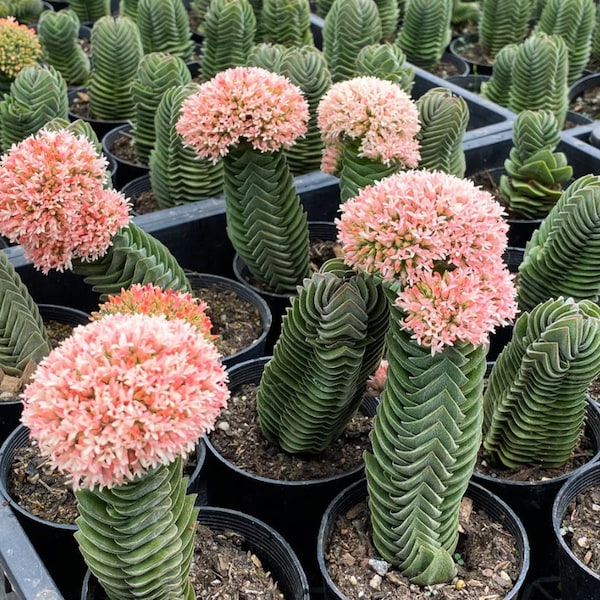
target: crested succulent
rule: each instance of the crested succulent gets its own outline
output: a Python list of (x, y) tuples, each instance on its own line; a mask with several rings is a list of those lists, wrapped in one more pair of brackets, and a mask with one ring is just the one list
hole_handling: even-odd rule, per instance
[(469, 120), (469, 111), (467, 103), (462, 97), (453, 95), (451, 91), (441, 87), (430, 89), (416, 101), (419, 114), (420, 129), (416, 137), (419, 143), (421, 156), (418, 167), (430, 170), (439, 170), (460, 177), (464, 177), (466, 166), (464, 152), (462, 148), (462, 142)]
[(479, 42), (486, 53), (493, 57), (506, 45), (523, 42), (527, 34), (527, 29), (531, 11), (531, 0), (483, 0), (481, 4), (481, 11), (478, 29), (479, 33)]
[(525, 110), (518, 114), (513, 125), (513, 146), (508, 159), (503, 163), (506, 173), (500, 177), (499, 188), (502, 199), (510, 213), (526, 219), (538, 219), (546, 216), (563, 192), (563, 185), (572, 177), (573, 169), (568, 164), (566, 154), (554, 151), (560, 140), (560, 131), (554, 114), (548, 110), (533, 111)]
[(377, 7), (373, 0), (334, 0), (325, 18), (322, 31), (323, 41), (323, 51), (333, 83), (353, 78), (357, 75), (356, 64), (356, 57), (361, 48), (381, 41), (382, 36), (381, 21)]
[(358, 410), (363, 399), (367, 378), (375, 371), (381, 360), (388, 321), (387, 301), (380, 286), (364, 274), (357, 274), (336, 258), (325, 263), (319, 272), (306, 279), (283, 319), (282, 332), (275, 346), (272, 359), (266, 364), (259, 386), (256, 405), (260, 426), (267, 439), (287, 452), (305, 454), (318, 454), (331, 445), (340, 435), (350, 420)]

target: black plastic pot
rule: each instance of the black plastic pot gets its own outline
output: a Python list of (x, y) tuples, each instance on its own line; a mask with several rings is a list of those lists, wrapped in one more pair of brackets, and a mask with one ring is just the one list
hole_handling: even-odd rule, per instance
[[(252, 516), (241, 512), (219, 507), (206, 506), (201, 508), (197, 521), (215, 531), (232, 531), (242, 534), (244, 541), (243, 548), (252, 552), (259, 558), (265, 570), (270, 572), (287, 600), (309, 600), (309, 594), (306, 576), (297, 557), (287, 542), (279, 533), (262, 521)], [(84, 579), (81, 596), (81, 600), (105, 600), (106, 596), (96, 580), (88, 571)]]
[(571, 475), (557, 493), (552, 510), (552, 524), (555, 541), (559, 549), (560, 578), (562, 597), (566, 600), (593, 600), (600, 597), (600, 575), (592, 570), (577, 558), (564, 538), (561, 531), (562, 523), (572, 501), (587, 488), (600, 483), (600, 463), (596, 462)]
[[(529, 542), (524, 527), (515, 513), (497, 496), (478, 484), (470, 482), (466, 493), (467, 497), (473, 501), (473, 510), (482, 510), (491, 518), (501, 523), (515, 538), (521, 567), (520, 574), (512, 589), (504, 596), (504, 600), (516, 600), (525, 583), (529, 566)], [(344, 489), (333, 499), (324, 512), (320, 526), (318, 536), (317, 553), (320, 571), (323, 580), (325, 600), (349, 600), (337, 587), (328, 572), (325, 560), (325, 556), (328, 551), (331, 537), (337, 518), (367, 497), (367, 479), (363, 478)]]
[(465, 50), (476, 45), (479, 39), (477, 33), (468, 33), (454, 38), (449, 45), (449, 51), (454, 55), (458, 56), (468, 64), (471, 72), (481, 75), (491, 76), (493, 69), (493, 63), (478, 62), (468, 58), (465, 55)]
[[(251, 514), (263, 520), (282, 534), (298, 556), (308, 577), (311, 588), (311, 594), (320, 591), (320, 580), (316, 554), (317, 534), (322, 514), (332, 498), (349, 484), (361, 478), (364, 472), (362, 464), (342, 474), (315, 480), (278, 480), (256, 475), (242, 469), (222, 456), (212, 444), (209, 436), (205, 436), (207, 451), (206, 468), (209, 504), (227, 507)], [(229, 370), (229, 387), (232, 393), (244, 383), (259, 383), (265, 364), (272, 358), (268, 356), (238, 364)], [(378, 400), (373, 398), (365, 398), (362, 409), (367, 414), (374, 415)]]
[(586, 431), (593, 444), (593, 456), (591, 460), (567, 474), (535, 482), (517, 481), (503, 478), (499, 475), (492, 476), (475, 471), (472, 477), (473, 481), (485, 487), (503, 499), (514, 511), (521, 520), (527, 532), (531, 546), (531, 577), (540, 577), (555, 576), (558, 572), (558, 547), (552, 529), (552, 506), (559, 490), (566, 481), (582, 472), (590, 464), (597, 463), (600, 456), (600, 411), (596, 403), (588, 402), (587, 411)]
[(121, 190), (125, 184), (137, 178), (149, 173), (149, 169), (148, 165), (129, 161), (124, 159), (114, 151), (114, 145), (121, 137), (132, 138), (132, 126), (129, 122), (113, 128), (105, 133), (101, 140), (103, 152), (105, 155), (116, 162), (117, 166), (116, 176), (113, 182), (116, 189)]
[(95, 118), (88, 115), (82, 115), (73, 111), (73, 104), (77, 98), (87, 94), (87, 87), (81, 86), (82, 87), (73, 88), (68, 91), (68, 97), (69, 107), (68, 116), (70, 121), (75, 121), (79, 119), (90, 124), (97, 136), (100, 141), (104, 135), (116, 127), (127, 123), (127, 120), (107, 120)]
[[(74, 308), (59, 305), (47, 304), (39, 304), (38, 307), (41, 315), (44, 320), (54, 320), (71, 325), (86, 324), (89, 320), (89, 314)], [(22, 404), (21, 400), (13, 400), (15, 401), (0, 402), (0, 445), (19, 424), (22, 411)]]
[(560, 581), (559, 577), (545, 577), (536, 579), (527, 584), (520, 599), (521, 600), (562, 600), (562, 597), (560, 589)]
[(239, 297), (248, 302), (258, 309), (262, 324), (262, 330), (259, 336), (248, 346), (232, 355), (223, 357), (223, 364), (230, 368), (238, 363), (262, 356), (265, 350), (266, 341), (272, 325), (272, 316), (270, 308), (264, 299), (250, 288), (235, 280), (216, 275), (201, 273), (186, 273), (192, 288), (201, 299), (202, 297), (201, 289), (214, 285), (226, 291), (234, 291)]
[(477, 73), (470, 73), (463, 76), (452, 76), (447, 78), (447, 81), (469, 91), (479, 94), (481, 90), (481, 84), (490, 80), (491, 75), (484, 75)]
[[(591, 73), (580, 78), (571, 85), (568, 92), (568, 98), (571, 108), (575, 100), (585, 92), (594, 88), (600, 88), (600, 73)], [(597, 115), (586, 114), (590, 122), (597, 118)]]

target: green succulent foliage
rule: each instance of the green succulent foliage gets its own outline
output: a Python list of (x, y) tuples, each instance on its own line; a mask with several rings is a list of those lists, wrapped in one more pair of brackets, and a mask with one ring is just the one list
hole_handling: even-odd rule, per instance
[(570, 298), (550, 299), (523, 313), (516, 322), (512, 339), (499, 356), (491, 371), (484, 397), (483, 447), (489, 453), (491, 462), (511, 468), (540, 464), (546, 467), (561, 467), (570, 459), (583, 432), (588, 387), (600, 372), (600, 309), (596, 303), (586, 300), (577, 302)]
[(481, 8), (481, 2), (477, 1), (470, 1), (464, 2), (460, 0), (454, 0), (453, 3), (452, 14), (452, 18), (451, 20), (453, 25), (458, 25), (466, 23), (479, 23)]
[(83, 85), (87, 82), (91, 68), (89, 59), (79, 42), (80, 21), (76, 13), (69, 9), (57, 11), (44, 11), (40, 17), (37, 30), (43, 50), (43, 60), (57, 69), (69, 86)]
[(292, 294), (310, 272), (309, 261), (309, 243), (307, 217), (294, 186), (294, 180), (283, 151), (261, 153), (252, 149), (249, 144), (242, 143), (223, 158), (224, 174), (224, 188), (227, 228), (227, 233), (233, 247), (246, 265), (254, 278), (277, 293)]
[(110, 0), (68, 0), (68, 5), (78, 16), (81, 22), (86, 23), (94, 23), (103, 17), (110, 16), (111, 12), (110, 7)]
[(135, 119), (132, 131), (134, 143), (139, 160), (144, 164), (148, 164), (149, 157), (155, 143), (155, 117), (162, 95), (170, 88), (174, 86), (182, 86), (192, 82), (191, 74), (184, 60), (177, 55), (165, 52), (152, 52), (144, 55), (140, 61), (136, 77), (131, 86), (131, 93), (135, 106)]
[(0, 0), (0, 18), (4, 18), (10, 15), (10, 12), (8, 2), (5, 0)]
[(29, 136), (37, 132), (49, 121), (57, 117), (68, 119), (68, 98), (66, 82), (58, 71), (54, 67), (36, 64), (23, 68), (19, 73), (11, 85), (10, 92), (0, 103), (0, 149), (7, 151), (12, 145), (20, 142)]
[(478, 27), (479, 35), (479, 43), (488, 54), (493, 57), (506, 45), (522, 42), (526, 38), (531, 9), (531, 0), (482, 0), (480, 18)]
[(544, 8), (547, 2), (547, 0), (533, 0), (532, 13), (532, 19), (536, 21), (540, 18)]
[(378, 10), (381, 22), (382, 34), (382, 41), (392, 41), (396, 34), (399, 20), (400, 10), (397, 0), (375, 0)]
[(169, 208), (175, 205), (198, 201), (220, 195), (223, 190), (223, 169), (220, 161), (213, 165), (209, 160), (198, 158), (195, 150), (184, 145), (182, 138), (176, 131), (175, 126), (179, 118), (183, 101), (197, 90), (195, 84), (170, 87), (163, 94), (157, 109), (155, 120), (156, 140), (149, 158), (149, 173), (152, 189), (160, 208)]
[(591, 48), (590, 55), (592, 60), (597, 63), (600, 62), (600, 5), (596, 5), (595, 13), (594, 26), (591, 43)]
[(551, 110), (555, 115), (561, 129), (563, 126), (568, 108), (568, 49), (562, 37), (557, 35), (548, 35), (542, 32), (531, 34), (518, 48), (513, 65), (513, 71), (507, 106), (511, 110), (519, 114), (522, 110), (539, 110), (546, 109)]
[(15, 17), (20, 23), (27, 24), (36, 23), (45, 8), (42, 0), (8, 0), (7, 4), (8, 12), (7, 14)]
[(321, 18), (324, 19), (328, 13), (334, 0), (316, 0), (315, 3), (316, 14)]
[(194, 600), (195, 596), (189, 573), (193, 556), (196, 521), (199, 509), (194, 506), (196, 494), (186, 494), (187, 478), (182, 476), (182, 460), (178, 459), (169, 465), (163, 465), (130, 482), (113, 488), (80, 489), (76, 493), (79, 515), (76, 521), (78, 528), (75, 536), (87, 565), (101, 584), (110, 600), (123, 600), (145, 598), (177, 598), (183, 600)]
[(453, 4), (452, 0), (411, 0), (407, 4), (402, 24), (395, 41), (406, 55), (409, 62), (424, 69), (431, 69), (437, 65), (450, 42), (451, 36), (451, 23)]
[(127, 289), (132, 285), (138, 283), (143, 286), (150, 283), (165, 289), (172, 289), (178, 291), (191, 292), (191, 287), (183, 270), (168, 248), (161, 242), (130, 221), (127, 226), (120, 229), (113, 238), (111, 247), (103, 257), (93, 262), (73, 261), (73, 272), (84, 277), (84, 281), (92, 287), (93, 291), (99, 293), (102, 301), (106, 300), (109, 295), (117, 295), (123, 288)]
[(431, 170), (439, 170), (461, 178), (465, 175), (466, 165), (462, 142), (469, 120), (469, 108), (464, 98), (455, 95), (448, 89), (439, 87), (430, 89), (416, 101), (421, 127), (417, 135), (420, 145), (421, 158), (419, 164), (419, 168)]
[(359, 408), (363, 398), (367, 379), (376, 369), (383, 355), (385, 334), (388, 324), (388, 310), (387, 301), (381, 287), (368, 275), (355, 273), (338, 258), (325, 263), (319, 272), (306, 279), (283, 319), (282, 332), (274, 348), (272, 359), (266, 364), (257, 395), (257, 410), (260, 426), (267, 439), (287, 452), (303, 454), (318, 454), (330, 446), (340, 435)]
[(158, 2), (154, 0), (139, 0), (136, 22), (138, 27), (143, 49), (145, 54), (156, 52), (167, 52), (187, 61), (193, 56), (194, 43), (191, 38), (191, 33), (188, 14), (181, 0), (162, 0)]
[(384, 43), (382, 44), (373, 44), (363, 47), (359, 52), (356, 61), (356, 66), (357, 76), (373, 76), (385, 80), (391, 81), (399, 85), (407, 94), (411, 93), (413, 87), (415, 74), (411, 65), (407, 63), (406, 56), (397, 44)]
[(255, 41), (257, 26), (256, 17), (252, 6), (248, 0), (212, 0), (204, 22), (204, 38), (201, 48), (201, 77), (204, 82), (211, 79), (219, 72), (230, 68), (244, 65)]
[(127, 16), (114, 18), (109, 16), (100, 18), (94, 25), (91, 36), (91, 50), (92, 67), (88, 88), (90, 110), (95, 118), (111, 120), (126, 120), (135, 118), (135, 106), (130, 87), (136, 77), (138, 68), (143, 52), (139, 31), (135, 22)]
[(493, 70), (490, 79), (486, 82), (482, 82), (480, 90), (480, 94), (483, 98), (504, 106), (508, 105), (513, 73), (513, 66), (520, 44), (508, 44), (501, 49), (495, 56)]
[(190, 14), (195, 24), (193, 28), (201, 35), (205, 34), (204, 33), (204, 21), (211, 2), (211, 0), (190, 0)]
[(568, 164), (568, 159), (564, 153), (554, 151), (560, 140), (560, 131), (554, 114), (549, 111), (531, 111), (525, 110), (518, 114), (513, 125), (513, 147), (504, 163), (506, 173), (501, 176), (499, 184), (500, 194), (510, 213), (529, 219), (538, 219), (546, 216), (563, 192), (563, 185), (572, 177), (573, 169)]
[(119, 14), (122, 16), (126, 16), (131, 18), (136, 22), (137, 18), (139, 0), (120, 0), (119, 5)]
[(533, 32), (541, 31), (549, 35), (558, 35), (562, 37), (568, 47), (568, 84), (572, 85), (582, 74), (589, 60), (591, 53), (591, 42), (594, 28), (596, 7), (594, 0), (547, 0)]
[(381, 22), (377, 6), (373, 0), (335, 0), (325, 18), (322, 30), (323, 46), (323, 53), (330, 71), (333, 83), (345, 80), (351, 79), (357, 75), (356, 64), (356, 57), (362, 47), (381, 42), (382, 36)]
[(276, 73), (281, 73), (281, 64), (287, 49), (286, 45), (263, 42), (253, 45), (246, 62), (247, 66), (264, 68)]
[[(401, 326), (403, 314), (392, 304), (387, 342), (388, 376), (374, 422), (371, 436), (372, 452), (365, 452), (365, 467), (374, 544), (381, 556), (400, 570), (402, 574), (418, 585), (424, 585), (450, 581), (457, 571), (452, 557), (458, 541), (458, 524), (460, 504), (473, 471), (481, 438), (483, 381), (486, 368), (486, 347), (458, 343), (432, 355), (429, 348), (417, 344)], [(390, 301), (397, 295), (391, 292)]]
[(314, 45), (310, 24), (310, 5), (308, 0), (263, 0), (261, 19), (261, 38), (263, 42), (291, 46)]
[(38, 362), (51, 351), (51, 346), (42, 317), (36, 304), (5, 252), (0, 252), (0, 370), (8, 375), (17, 377), (23, 374), (24, 369), (30, 361)]
[(527, 244), (522, 262), (519, 268), (519, 283), (517, 293), (518, 304), (522, 311), (531, 311), (534, 307), (550, 298), (565, 297), (572, 297), (576, 300), (588, 299), (597, 303), (600, 296), (600, 176), (586, 175), (575, 180), (563, 193)]

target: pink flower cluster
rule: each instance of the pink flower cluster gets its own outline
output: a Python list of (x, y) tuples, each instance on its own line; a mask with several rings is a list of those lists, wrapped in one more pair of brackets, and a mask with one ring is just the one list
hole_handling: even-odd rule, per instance
[(322, 98), (318, 107), (318, 123), (325, 146), (325, 151), (322, 169), (326, 172), (331, 172), (335, 164), (334, 158), (342, 145), (358, 143), (358, 151), (360, 156), (387, 164), (399, 164), (404, 167), (416, 167), (420, 159), (419, 144), (415, 137), (420, 129), (418, 110), (413, 100), (395, 83), (374, 77), (365, 76), (335, 83)]
[(107, 301), (100, 305), (99, 311), (92, 313), (92, 317), (101, 318), (109, 314), (133, 314), (138, 313), (150, 315), (162, 315), (168, 319), (182, 319), (195, 326), (208, 340), (214, 340), (217, 336), (211, 334), (212, 323), (206, 312), (208, 307), (206, 302), (193, 297), (191, 293), (178, 291), (170, 289), (165, 290), (149, 282), (144, 287), (140, 284), (133, 284), (127, 289), (122, 289), (120, 295), (110, 295)]
[(498, 325), (507, 324), (516, 314), (514, 281), (501, 259), (506, 246), (507, 225), (503, 218), (503, 209), (490, 194), (474, 186), (472, 182), (443, 173), (422, 170), (397, 173), (363, 189), (358, 195), (342, 204), (342, 215), (337, 221), (339, 241), (342, 245), (346, 262), (353, 267), (381, 276), (385, 280), (396, 282), (400, 290), (396, 303), (406, 315), (402, 323), (420, 344), (431, 347), (432, 354), (457, 341), (479, 344), (485, 342), (489, 333)]
[(388, 362), (386, 359), (382, 359), (379, 366), (373, 374), (367, 380), (365, 396), (379, 397), (384, 389), (387, 380)]
[(120, 192), (104, 188), (107, 178), (107, 159), (98, 155), (94, 147), (89, 141), (66, 130), (52, 131), (43, 130), (12, 147), (0, 160), (0, 233), (13, 242), (21, 244), (26, 254), (38, 269), (45, 273), (54, 268), (60, 271), (71, 268), (73, 258), (91, 262), (105, 254), (116, 232), (130, 221), (128, 200)]
[(140, 314), (114, 314), (79, 327), (41, 362), (34, 375), (34, 380), (25, 388), (22, 421), (30, 430), (31, 436), (38, 441), (41, 452), (48, 456), (55, 467), (71, 476), (74, 488), (111, 487), (122, 484), (161, 464), (167, 464), (193, 450), (199, 437), (212, 428), (219, 412), (229, 397), (226, 374), (215, 346), (191, 324), (183, 320)]
[(292, 146), (297, 138), (305, 134), (309, 116), (308, 105), (300, 89), (284, 77), (259, 67), (236, 67), (220, 72), (211, 80), (201, 85), (196, 93), (184, 100), (181, 115), (175, 127), (186, 144), (194, 148), (200, 157), (215, 162), (221, 157), (228, 155), (230, 147), (247, 141), (256, 150), (263, 152), (274, 151)]

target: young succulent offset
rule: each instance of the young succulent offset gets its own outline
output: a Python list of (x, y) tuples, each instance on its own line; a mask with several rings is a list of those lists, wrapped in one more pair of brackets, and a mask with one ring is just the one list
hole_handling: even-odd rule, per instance
[(83, 557), (111, 600), (165, 598), (193, 600), (196, 596), (189, 577), (193, 554), (198, 508), (194, 508), (195, 494), (187, 494), (187, 480), (182, 471), (183, 458), (195, 448), (198, 439), (210, 429), (229, 396), (226, 373), (210, 335), (210, 322), (192, 296), (146, 286), (97, 314), (95, 321), (75, 329), (72, 335), (42, 361), (25, 392), (22, 420), (52, 465), (70, 477), (78, 502), (77, 539)]
[(337, 222), (345, 263), (357, 270), (364, 270), (381, 279), (390, 303), (390, 326), (386, 342), (387, 378), (371, 433), (372, 452), (366, 452), (365, 465), (373, 541), (380, 555), (416, 584), (422, 585), (450, 581), (456, 572), (453, 556), (458, 540), (459, 507), (475, 465), (481, 435), (483, 379), (485, 371), (488, 334), (497, 326), (510, 322), (516, 311), (513, 281), (503, 262), (507, 228), (501, 206), (487, 193), (466, 180), (439, 172), (423, 170), (399, 172), (368, 187), (342, 205), (342, 215)]
[(299, 88), (282, 76), (258, 67), (237, 67), (222, 72), (199, 87), (198, 91), (183, 102), (181, 117), (177, 124), (177, 131), (183, 136), (185, 143), (193, 147), (200, 157), (223, 162), (227, 228), (229, 239), (254, 278), (278, 293), (293, 293), (309, 273), (309, 243), (307, 217), (294, 186), (294, 182), (284, 151), (293, 145), (297, 137), (304, 134), (309, 116), (308, 106)]

